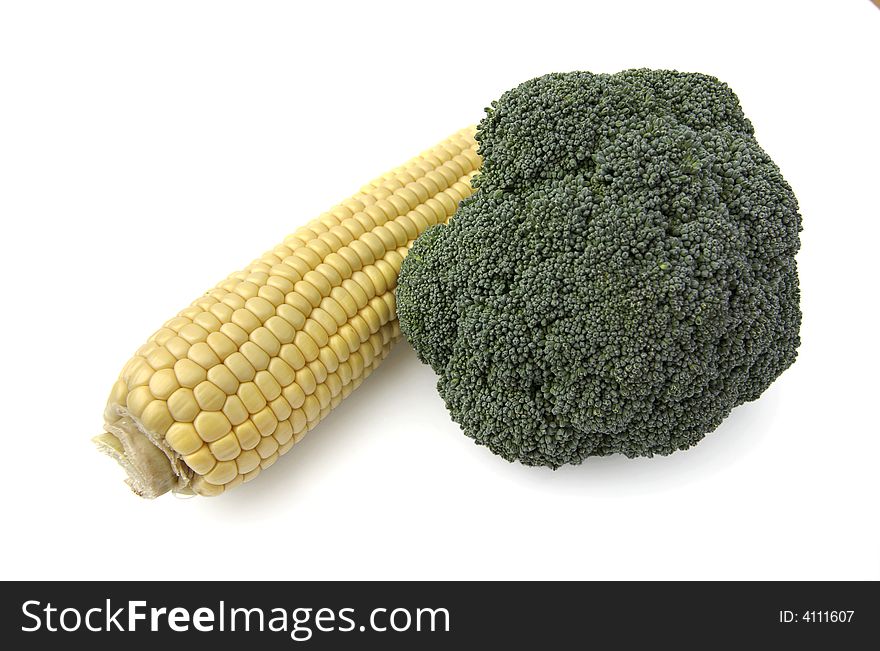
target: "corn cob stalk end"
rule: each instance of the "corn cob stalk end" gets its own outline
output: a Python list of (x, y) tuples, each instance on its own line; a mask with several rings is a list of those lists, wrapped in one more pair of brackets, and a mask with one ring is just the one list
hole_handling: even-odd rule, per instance
[[(173, 456), (159, 443), (150, 439), (149, 435), (135, 426), (130, 418), (121, 417), (116, 425), (108, 424), (104, 426), (114, 431), (105, 431), (92, 439), (98, 449), (117, 461), (126, 471), (128, 476), (126, 482), (135, 494), (145, 498), (155, 498), (171, 490), (185, 491), (186, 483), (173, 468)], [(132, 424), (126, 426), (125, 421)]]

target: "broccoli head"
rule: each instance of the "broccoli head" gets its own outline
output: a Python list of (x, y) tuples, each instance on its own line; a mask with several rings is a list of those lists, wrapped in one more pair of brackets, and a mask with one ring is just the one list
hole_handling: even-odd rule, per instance
[(476, 131), (484, 166), (475, 181), (478, 191), (463, 202), (448, 225), (437, 225), (418, 238), (402, 266), (397, 293), (400, 327), (419, 355), (439, 375), (438, 388), (452, 416), (466, 434), (508, 460), (555, 467), (597, 455), (653, 456), (691, 447), (719, 425), (734, 407), (757, 398), (796, 359), (801, 318), (796, 260), (801, 222), (796, 198), (777, 167), (755, 140), (753, 128), (729, 86), (707, 75), (640, 69), (611, 74), (580, 72), (548, 75), (522, 83), (493, 102)]

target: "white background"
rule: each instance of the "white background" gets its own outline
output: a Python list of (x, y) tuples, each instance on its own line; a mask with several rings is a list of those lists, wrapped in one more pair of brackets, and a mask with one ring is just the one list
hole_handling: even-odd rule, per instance
[[(0, 10), (0, 204), (3, 293), (0, 375), (2, 438), (0, 577), (123, 579), (489, 578), (880, 579), (878, 340), (878, 198), (880, 11), (867, 0), (808, 2), (507, 2), (500, 4), (448, 1), (436, 3), (108, 2), (6, 2)], [(150, 333), (194, 298), (373, 177), (481, 117), (484, 105), (518, 82), (555, 70), (612, 72), (631, 67), (667, 67), (714, 74), (735, 88), (759, 138), (799, 196), (805, 227), (800, 262), (804, 318), (800, 359), (756, 402), (740, 407), (695, 449), (652, 460), (596, 459), (555, 472), (509, 464), (465, 438), (447, 416), (430, 371), (403, 342), (380, 369), (318, 428), (258, 480), (219, 498), (140, 500), (126, 490), (121, 469), (94, 450), (89, 438), (101, 430), (104, 400), (121, 366)]]

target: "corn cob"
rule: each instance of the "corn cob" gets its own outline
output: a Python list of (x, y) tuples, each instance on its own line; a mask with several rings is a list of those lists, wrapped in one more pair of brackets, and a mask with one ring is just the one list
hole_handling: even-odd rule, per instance
[(367, 185), (357, 193), (287, 237), (284, 242), (214, 287), (154, 333), (122, 370), (110, 394), (104, 414), (104, 432), (93, 441), (127, 470), (129, 487), (140, 496), (152, 498), (169, 491), (214, 496), (254, 478), (284, 454), (335, 407), (377, 367), (400, 335), (393, 292), (402, 261), (416, 237), (431, 225), (449, 220), (461, 200), (472, 193), (470, 179), (480, 165), (472, 128), (460, 132)]

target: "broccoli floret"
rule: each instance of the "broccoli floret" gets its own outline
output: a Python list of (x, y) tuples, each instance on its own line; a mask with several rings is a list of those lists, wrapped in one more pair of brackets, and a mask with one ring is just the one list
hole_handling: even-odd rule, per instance
[(734, 407), (757, 398), (796, 359), (801, 318), (796, 260), (802, 221), (795, 196), (775, 164), (756, 142), (753, 128), (728, 85), (706, 75), (642, 69), (610, 74), (573, 73), (551, 74), (525, 82), (492, 103), (476, 132), (484, 162), (475, 195), (463, 202), (449, 224), (433, 227), (416, 241), (400, 272), (397, 300), (401, 329), (422, 359), (439, 374), (438, 389), (451, 414), (468, 436), (506, 459), (555, 468), (594, 455), (654, 456), (690, 447), (716, 428)]

